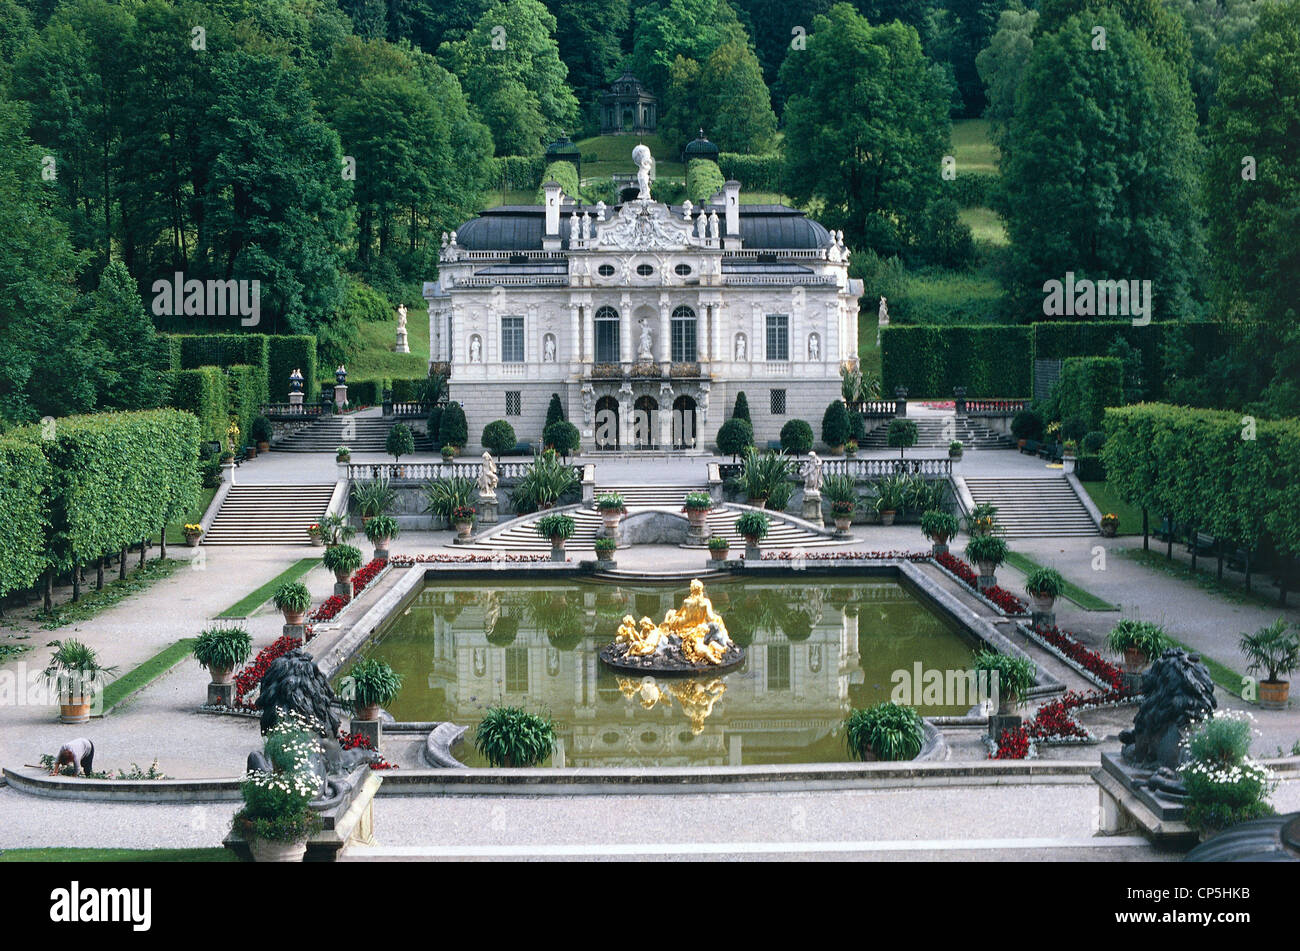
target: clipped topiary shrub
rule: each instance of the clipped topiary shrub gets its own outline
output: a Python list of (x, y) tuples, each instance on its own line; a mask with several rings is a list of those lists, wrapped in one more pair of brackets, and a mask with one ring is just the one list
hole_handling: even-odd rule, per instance
[(791, 419), (782, 427), (780, 435), (781, 450), (796, 455), (800, 455), (810, 452), (814, 443), (814, 436), (811, 426), (803, 420)]
[(511, 425), (505, 420), (495, 420), (487, 425), (482, 432), (481, 441), (485, 449), (498, 457), (513, 449), (517, 443), (516, 433)]

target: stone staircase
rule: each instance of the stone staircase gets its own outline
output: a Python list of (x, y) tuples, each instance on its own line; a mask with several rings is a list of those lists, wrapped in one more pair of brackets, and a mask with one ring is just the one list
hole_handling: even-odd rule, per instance
[[(550, 551), (550, 540), (538, 536), (534, 527), (536, 520), (546, 513), (537, 513), (512, 523), (500, 530), (491, 531), (467, 547), (539, 553)], [(769, 513), (771, 521), (768, 535), (760, 546), (765, 549), (783, 549), (825, 545), (832, 542), (829, 532), (824, 535), (814, 533), (793, 520)], [(593, 505), (564, 511), (575, 519), (575, 533), (566, 543), (567, 550), (584, 552), (594, 550), (594, 541), (603, 531), (603, 519)], [(740, 557), (746, 544), (734, 525), (746, 507), (728, 506), (711, 510), (707, 518), (709, 533), (726, 537), (732, 545), (732, 557)], [(616, 490), (623, 494), (630, 515), (652, 509), (680, 510), (684, 492), (673, 501), (665, 503), (634, 502), (624, 487)], [(611, 486), (604, 491), (616, 491)]]
[(641, 507), (683, 507), (686, 494), (697, 492), (707, 492), (709, 488), (705, 485), (612, 485), (600, 486), (595, 489), (595, 497), (610, 494), (617, 494), (623, 497), (625, 505), (630, 509)]
[[(938, 449), (946, 450), (953, 439), (961, 440), (964, 449), (1000, 449), (1015, 448), (1016, 444), (1011, 438), (972, 421), (965, 417), (931, 415), (912, 418), (918, 429), (917, 448)], [(887, 449), (888, 421), (868, 433), (860, 448), (867, 449)]]
[(335, 488), (335, 483), (311, 485), (232, 485), (215, 518), (202, 538), (203, 545), (310, 545), (310, 540), (306, 532), (307, 526), (318, 521), (325, 515)]
[(1084, 505), (1064, 476), (1044, 478), (964, 478), (966, 486), (975, 504), (990, 503), (997, 506), (997, 517), (1009, 538), (1068, 536), (1097, 536), (1099, 531)]
[[(354, 452), (385, 452), (385, 443), (391, 429), (399, 420), (377, 416), (348, 415), (323, 418), (275, 443), (272, 449), (284, 452), (322, 452), (335, 453), (339, 446), (346, 445)], [(416, 452), (433, 453), (434, 447), (428, 436), (418, 430), (413, 429)]]

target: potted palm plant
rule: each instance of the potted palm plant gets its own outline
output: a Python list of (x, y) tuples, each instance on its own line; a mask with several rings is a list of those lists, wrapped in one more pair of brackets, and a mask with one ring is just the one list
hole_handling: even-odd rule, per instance
[(346, 517), (339, 513), (330, 513), (321, 518), (320, 525), (321, 532), (327, 548), (331, 548), (347, 541), (355, 535), (355, 529), (348, 525)]
[(378, 720), (382, 708), (392, 703), (402, 687), (402, 678), (384, 661), (372, 658), (366, 658), (356, 663), (340, 682), (340, 696), (351, 705), (356, 719), (369, 721)]
[(1024, 701), (1029, 691), (1036, 683), (1037, 673), (1035, 664), (1026, 657), (1005, 654), (992, 650), (982, 650), (975, 655), (975, 670), (987, 676), (991, 692), (996, 695), (999, 713), (1005, 715), (1013, 714), (1020, 703)]
[(351, 458), (349, 446), (339, 445), (336, 450), (336, 462), (342, 464), (350, 463)]
[(372, 516), (365, 526), (365, 532), (367, 539), (374, 545), (374, 557), (387, 559), (389, 542), (400, 534), (400, 530), (394, 518), (386, 513)]
[(596, 538), (593, 544), (597, 561), (597, 568), (608, 569), (615, 566), (613, 555), (617, 548), (617, 540), (611, 537)]
[(747, 546), (747, 556), (751, 550), (757, 550), (761, 541), (768, 534), (770, 522), (767, 516), (760, 511), (746, 511), (737, 519), (736, 530), (745, 538)]
[(932, 541), (932, 551), (935, 556), (949, 553), (948, 542), (958, 534), (959, 524), (955, 515), (939, 510), (930, 510), (923, 513), (921, 521), (921, 527), (924, 535)]
[(554, 751), (556, 740), (554, 724), (549, 719), (512, 707), (504, 708), (494, 707), (488, 709), (476, 729), (475, 744), (480, 754), (484, 756), (493, 767), (513, 768), (534, 766), (545, 761)]
[(577, 527), (573, 518), (567, 515), (557, 513), (544, 516), (537, 521), (536, 530), (538, 535), (549, 539), (552, 547), (551, 556), (553, 561), (566, 561), (565, 550), (565, 541), (573, 536)]
[(350, 578), (362, 565), (362, 553), (353, 546), (341, 544), (328, 549), (324, 554), (323, 561), (326, 568), (334, 573), (337, 581), (341, 584), (349, 582)]
[(992, 535), (976, 535), (970, 539), (966, 549), (966, 556), (979, 567), (979, 585), (981, 590), (996, 584), (995, 573), (998, 566), (1005, 562), (1009, 553), (1008, 545), (1003, 538)]
[(259, 452), (267, 452), (270, 448), (270, 442), (273, 436), (273, 429), (269, 420), (265, 417), (259, 416), (254, 421), (250, 429), (250, 439), (256, 443), (256, 447)]
[(603, 519), (605, 535), (616, 540), (621, 519), (626, 512), (625, 502), (621, 494), (612, 493), (603, 494), (596, 499), (596, 506)]
[(894, 523), (897, 511), (905, 505), (907, 498), (909, 487), (905, 479), (900, 476), (890, 476), (878, 481), (875, 486), (876, 490), (875, 508), (880, 516), (882, 525), (889, 526)]
[(832, 518), (836, 527), (837, 535), (844, 536), (848, 534), (858, 502), (856, 480), (849, 474), (832, 473), (823, 479), (821, 490), (822, 497), (827, 500), (830, 506)]
[(726, 537), (719, 535), (713, 535), (708, 540), (707, 544), (710, 554), (711, 559), (715, 561), (726, 561), (730, 547), (730, 542)]
[(713, 500), (707, 492), (692, 492), (685, 495), (683, 511), (688, 517), (688, 523), (695, 537), (702, 537), (707, 531), (707, 516), (713, 505)]
[(434, 525), (453, 524), (453, 517), (456, 510), (462, 507), (471, 507), (477, 494), (476, 481), (466, 476), (452, 476), (452, 477), (429, 481), (423, 487), (426, 499), (425, 511), (443, 521)]
[(387, 478), (380, 477), (366, 482), (357, 481), (352, 484), (351, 499), (362, 519), (363, 527), (374, 517), (387, 514), (396, 502), (396, 492), (391, 486)]
[(451, 520), (455, 527), (459, 540), (469, 540), (472, 536), (473, 527), (475, 523), (477, 514), (476, 509), (470, 505), (458, 505), (452, 510)]
[(279, 587), (273, 597), (274, 606), (283, 613), (286, 624), (295, 625), (300, 625), (304, 623), (306, 613), (311, 605), (311, 594), (305, 585), (300, 582), (286, 582)]
[(1123, 655), (1126, 668), (1130, 673), (1136, 673), (1173, 644), (1161, 626), (1151, 622), (1134, 619), (1121, 619), (1112, 629), (1107, 636), (1107, 645), (1112, 652)]
[(251, 653), (251, 635), (246, 629), (236, 626), (217, 626), (203, 630), (193, 644), (192, 654), (202, 667), (208, 670), (213, 684), (229, 684), (232, 678), (234, 669), (246, 663)]
[(1253, 673), (1266, 671), (1269, 676), (1258, 683), (1258, 696), (1260, 705), (1268, 709), (1285, 709), (1289, 696), (1289, 681), (1281, 678), (1300, 669), (1300, 634), (1279, 617), (1275, 622), (1260, 629), (1253, 634), (1242, 634), (1239, 647), (1249, 663), (1248, 670)]
[(43, 674), (47, 682), (59, 697), (61, 722), (71, 724), (88, 722), (94, 698), (103, 688), (103, 675), (116, 671), (116, 666), (104, 666), (99, 663), (96, 651), (81, 641), (71, 639), (50, 641), (47, 646), (56, 648)]
[(924, 725), (921, 717), (914, 708), (888, 701), (863, 709), (856, 709), (844, 720), (845, 738), (851, 757), (863, 761), (892, 761), (913, 760), (920, 752), (924, 743)]
[(1051, 613), (1055, 599), (1064, 591), (1065, 581), (1062, 575), (1053, 568), (1039, 566), (1030, 571), (1026, 580), (1026, 589), (1033, 600), (1035, 613)]
[(954, 461), (962, 459), (964, 448), (963, 443), (959, 440), (951, 440), (948, 449), (949, 458)]

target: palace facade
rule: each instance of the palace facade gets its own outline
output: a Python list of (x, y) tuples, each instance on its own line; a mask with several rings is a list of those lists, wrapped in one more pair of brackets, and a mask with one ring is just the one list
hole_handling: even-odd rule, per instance
[(719, 426), (728, 418), (737, 393), (745, 391), (758, 445), (777, 439), (782, 426), (792, 418), (806, 419), (817, 433), (825, 407), (840, 394), (840, 368), (857, 360), (857, 321), (861, 282), (848, 277), (848, 251), (838, 235), (786, 205), (741, 205), (739, 183), (732, 181), (701, 207), (655, 202), (644, 175), (639, 195), (613, 207), (577, 204), (554, 182), (544, 185), (546, 205), (493, 207), (444, 238), (438, 281), (424, 284), (430, 322), (431, 368), (450, 374), (450, 397), (465, 407), (473, 452), (484, 425), (498, 418), (509, 421), (521, 440), (538, 444), (551, 394), (557, 394), (583, 437), (583, 449), (712, 451)]

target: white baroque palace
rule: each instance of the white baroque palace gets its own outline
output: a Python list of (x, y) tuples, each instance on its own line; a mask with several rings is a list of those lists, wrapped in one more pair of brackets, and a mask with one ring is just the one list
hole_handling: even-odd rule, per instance
[(710, 450), (739, 392), (745, 391), (758, 445), (777, 439), (782, 426), (792, 418), (806, 419), (817, 433), (826, 405), (840, 394), (840, 367), (856, 363), (859, 281), (850, 279), (843, 238), (785, 205), (741, 205), (739, 183), (730, 181), (702, 207), (670, 206), (652, 199), (644, 160), (638, 197), (612, 207), (579, 205), (551, 181), (544, 186), (545, 206), (505, 206), (489, 209), (444, 238), (438, 281), (424, 284), (430, 323), (431, 367), (450, 374), (450, 397), (464, 404), (472, 443), (491, 420), (508, 420), (521, 440), (538, 444), (551, 394), (559, 394), (568, 418), (583, 434), (583, 450)]

